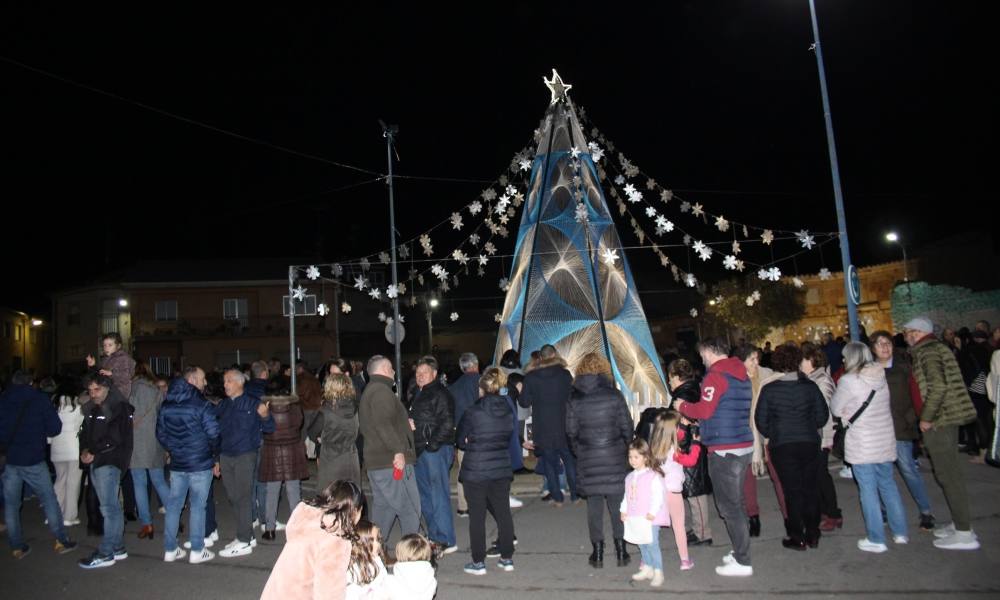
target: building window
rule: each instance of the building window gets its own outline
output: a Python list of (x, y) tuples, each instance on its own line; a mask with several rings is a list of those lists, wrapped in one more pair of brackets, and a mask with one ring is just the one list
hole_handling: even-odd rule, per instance
[(16, 324), (14, 329), (15, 337), (15, 341), (21, 341), (22, 337), (22, 325), (18, 324)]
[[(316, 314), (317, 302), (317, 295), (306, 295), (303, 301), (294, 301), (295, 316), (311, 316)], [(282, 296), (283, 316), (288, 317), (290, 313), (289, 308), (289, 296)]]
[(5, 338), (9, 339), (11, 336), (11, 332), (12, 326), (10, 322), (4, 322), (3, 327), (3, 334)]
[(177, 316), (178, 308), (176, 300), (164, 300), (155, 302), (155, 321), (177, 321)]
[(67, 326), (79, 326), (81, 321), (81, 312), (79, 302), (68, 303), (67, 312)]
[(38, 345), (38, 331), (33, 329), (32, 329), (30, 330), (29, 331), (29, 340), (32, 345)]
[(118, 317), (120, 308), (117, 299), (107, 299), (102, 300), (101, 325), (100, 334), (119, 333), (119, 321)]
[(150, 357), (149, 362), (150, 368), (155, 374), (163, 376), (171, 376), (171, 357)]
[(238, 321), (242, 327), (248, 327), (248, 302), (246, 298), (234, 298), (230, 299), (224, 299), (223, 308), (223, 318), (228, 321)]
[(243, 366), (261, 359), (259, 351), (253, 350), (245, 350), (237, 349), (229, 352), (222, 352), (216, 353), (215, 360), (215, 366), (222, 369), (226, 369), (236, 365)]

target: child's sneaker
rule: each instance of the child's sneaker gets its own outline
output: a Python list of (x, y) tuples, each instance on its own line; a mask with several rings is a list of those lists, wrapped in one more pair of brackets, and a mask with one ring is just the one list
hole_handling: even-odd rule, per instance
[(653, 571), (652, 579), (650, 583), (651, 587), (659, 587), (663, 585), (664, 579), (663, 571), (659, 569)]
[(496, 565), (503, 571), (510, 572), (514, 571), (514, 564), (512, 559), (505, 559), (501, 558)]
[(684, 571), (693, 569), (694, 565), (694, 561), (689, 559), (685, 559), (680, 561), (680, 571)]
[(486, 566), (484, 562), (470, 562), (465, 565), (463, 569), (465, 573), (473, 575), (485, 575), (487, 571)]

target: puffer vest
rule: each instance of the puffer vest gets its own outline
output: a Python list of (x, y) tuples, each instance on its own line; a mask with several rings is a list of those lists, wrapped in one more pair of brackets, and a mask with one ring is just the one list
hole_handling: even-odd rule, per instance
[(724, 394), (717, 400), (719, 404), (711, 418), (700, 421), (701, 439), (702, 443), (710, 447), (753, 443), (753, 433), (750, 426), (750, 412), (752, 400), (752, 385), (750, 380), (741, 380), (723, 372), (729, 386)]

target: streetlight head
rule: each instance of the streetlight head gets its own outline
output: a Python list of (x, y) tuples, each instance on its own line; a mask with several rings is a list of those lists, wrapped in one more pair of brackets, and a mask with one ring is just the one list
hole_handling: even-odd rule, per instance
[(124, 298), (120, 298), (118, 301), (118, 305), (123, 308), (127, 307), (128, 305), (128, 300)]
[(37, 319), (32, 319), (31, 324), (32, 326), (37, 327), (42, 325), (43, 323), (44, 322), (40, 319), (35, 318)]
[(429, 304), (431, 308), (435, 308), (439, 306), (439, 300), (436, 298), (432, 298), (429, 302)]
[(885, 239), (890, 242), (896, 242), (900, 239), (899, 238), (898, 234), (894, 232), (891, 232), (886, 234)]

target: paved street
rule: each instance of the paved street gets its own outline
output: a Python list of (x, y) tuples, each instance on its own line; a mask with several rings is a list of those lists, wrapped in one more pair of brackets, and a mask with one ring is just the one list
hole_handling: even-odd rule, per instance
[[(661, 591), (628, 580), (639, 560), (636, 548), (630, 568), (615, 568), (613, 560), (600, 571), (589, 568), (585, 505), (557, 509), (537, 499), (538, 476), (519, 476), (515, 486), (526, 506), (514, 512), (519, 545), (515, 555), (516, 571), (508, 574), (492, 568), (484, 578), (465, 575), (460, 568), (468, 559), (467, 520), (456, 520), (460, 551), (443, 559), (439, 572), (439, 599), (478, 598), (604, 599), (682, 591), (686, 598), (774, 597), (817, 598), (843, 597), (884, 598), (926, 597), (1000, 598), (1000, 469), (967, 465), (974, 525), (984, 548), (975, 552), (946, 552), (931, 547), (932, 535), (915, 530), (916, 508), (900, 484), (912, 525), (910, 544), (877, 556), (856, 551), (855, 541), (864, 535), (854, 483), (834, 477), (845, 514), (845, 528), (822, 539), (819, 549), (800, 553), (781, 549), (781, 520), (769, 481), (759, 480), (763, 527), (762, 537), (753, 541), (754, 577), (747, 579), (726, 579), (716, 576), (713, 569), (729, 549), (720, 520), (712, 521), (717, 546), (691, 549), (695, 569), (682, 573), (677, 569), (678, 561), (670, 530), (661, 536), (667, 580)], [(80, 537), (82, 549), (65, 557), (53, 554), (37, 503), (29, 502), (22, 515), (33, 553), (18, 562), (5, 550), (0, 558), (0, 588), (4, 599), (72, 597), (83, 599), (112, 599), (257, 598), (281, 547), (282, 533), (276, 543), (262, 543), (251, 556), (231, 560), (218, 559), (200, 566), (163, 563), (161, 535), (154, 541), (138, 541), (136, 523), (126, 525), (126, 543), (131, 557), (111, 568), (85, 572), (76, 566), (76, 560), (93, 550), (97, 538)], [(219, 485), (216, 490), (220, 528), (224, 541), (234, 535), (230, 512)], [(925, 471), (936, 514), (947, 517), (941, 493)], [(83, 527), (75, 527), (74, 534), (83, 536)]]

